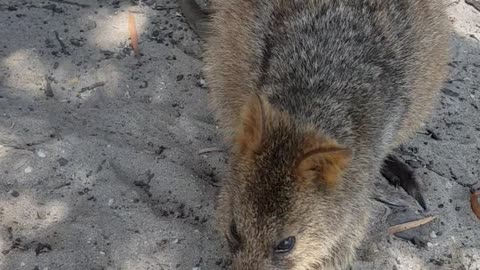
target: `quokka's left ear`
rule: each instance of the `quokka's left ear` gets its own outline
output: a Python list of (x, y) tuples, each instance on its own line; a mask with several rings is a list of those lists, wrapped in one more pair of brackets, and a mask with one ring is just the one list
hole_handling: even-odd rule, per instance
[(298, 161), (296, 170), (300, 180), (306, 184), (310, 184), (312, 183), (318, 186), (330, 188), (335, 187), (342, 173), (349, 164), (352, 158), (352, 151), (349, 149), (336, 144), (330, 144), (324, 145), (320, 144), (318, 147), (305, 153)]

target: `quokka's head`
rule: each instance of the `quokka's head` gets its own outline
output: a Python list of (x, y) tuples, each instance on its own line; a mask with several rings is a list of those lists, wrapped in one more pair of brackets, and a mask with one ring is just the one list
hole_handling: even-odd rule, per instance
[(339, 145), (334, 141), (318, 134), (315, 130), (293, 122), (285, 113), (277, 111), (262, 97), (256, 95), (245, 107), (241, 116), (242, 122), (237, 131), (233, 148), (231, 175), (221, 190), (216, 213), (219, 229), (226, 238), (232, 254), (232, 270), (305, 269), (316, 269), (335, 260), (333, 254), (346, 250), (338, 244), (346, 227), (342, 225), (344, 217), (342, 204), (346, 197), (342, 195), (342, 185), (352, 157), (352, 151)]

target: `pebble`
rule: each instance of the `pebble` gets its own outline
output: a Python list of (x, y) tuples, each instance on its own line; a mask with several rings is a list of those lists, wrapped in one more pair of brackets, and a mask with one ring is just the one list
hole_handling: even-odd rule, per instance
[(86, 27), (87, 31), (95, 29), (97, 26), (96, 22), (94, 21), (89, 21), (86, 23)]
[(198, 86), (204, 88), (206, 87), (206, 81), (204, 79), (200, 79), (198, 82)]
[(434, 231), (433, 230), (430, 234), (431, 239), (432, 238), (436, 238), (437, 236), (436, 232)]
[(69, 161), (67, 159), (63, 158), (60, 158), (57, 160), (60, 166), (64, 166), (68, 164)]
[(108, 206), (112, 206), (114, 202), (114, 199), (112, 198), (111, 197), (108, 201)]
[(24, 170), (25, 173), (31, 173), (33, 170), (34, 169), (30, 166), (27, 166)]
[(42, 150), (41, 149), (37, 151), (37, 155), (41, 158), (42, 158), (46, 157), (46, 153)]
[(8, 192), (11, 196), (16, 197), (20, 196), (19, 195), (19, 192), (14, 190), (12, 190)]
[(448, 180), (448, 183), (447, 181), (445, 185), (446, 189), (449, 189), (453, 187), (452, 182), (451, 184)]

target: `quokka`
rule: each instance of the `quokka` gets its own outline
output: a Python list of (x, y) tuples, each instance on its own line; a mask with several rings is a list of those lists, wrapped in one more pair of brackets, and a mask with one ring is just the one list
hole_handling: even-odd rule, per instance
[(433, 0), (211, 0), (209, 13), (202, 12), (194, 0), (179, 0), (183, 12), (194, 29), (205, 41), (204, 50), (205, 74), (210, 90), (210, 104), (229, 147), (231, 158), (231, 175), (224, 183), (218, 200), (217, 215), (219, 229), (225, 236), (232, 252), (232, 270), (299, 269), (344, 269), (349, 266), (365, 233), (369, 220), (372, 179), (381, 172), (403, 187), (425, 206), (412, 173), (396, 159), (389, 159), (392, 150), (412, 137), (428, 118), (436, 103), (438, 94), (447, 73), (449, 25), (440, 2)]

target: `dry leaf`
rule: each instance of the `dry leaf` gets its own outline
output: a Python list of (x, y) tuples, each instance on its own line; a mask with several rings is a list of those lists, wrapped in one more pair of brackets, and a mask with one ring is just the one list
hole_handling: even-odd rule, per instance
[(472, 191), (470, 200), (471, 202), (471, 206), (472, 210), (479, 220), (480, 218), (480, 202), (479, 204), (480, 191), (475, 191), (477, 192), (473, 192)]
[(436, 216), (430, 216), (432, 217), (428, 217), (414, 221), (409, 222), (392, 226), (390, 227), (388, 231), (391, 235), (418, 227), (426, 224), (429, 223), (435, 219), (436, 219)]
[(132, 47), (134, 51), (135, 56), (139, 56), (140, 54), (138, 42), (138, 34), (136, 29), (136, 25), (135, 18), (132, 12), (129, 12), (128, 21), (128, 27), (130, 36), (131, 44)]

